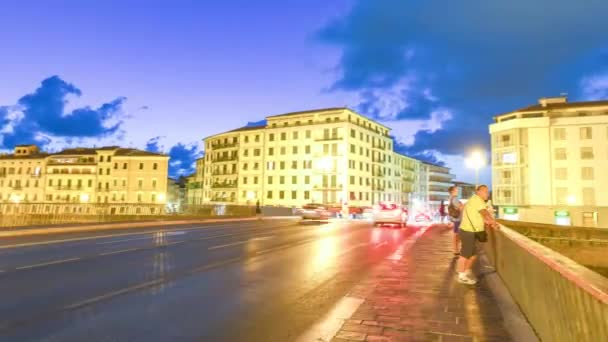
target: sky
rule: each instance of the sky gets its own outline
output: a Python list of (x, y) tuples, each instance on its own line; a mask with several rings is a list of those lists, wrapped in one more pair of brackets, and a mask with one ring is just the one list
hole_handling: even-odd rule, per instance
[[(192, 173), (195, 159), (202, 155), (202, 138), (248, 124), (274, 114), (327, 107), (348, 107), (392, 127), (398, 151), (450, 167), (459, 180), (474, 182), (474, 172), (466, 168), (464, 160), (472, 148), (489, 152), (488, 126), (493, 116), (536, 103), (539, 98), (567, 93), (570, 101), (608, 98), (608, 12), (608, 1), (524, 0), (425, 0), (261, 0), (185, 1), (129, 0), (111, 1), (50, 0), (46, 1), (0, 0), (0, 151), (9, 151), (16, 144), (35, 143), (50, 151), (72, 146), (122, 145), (170, 154), (172, 176)], [(481, 169), (481, 182), (490, 183), (490, 168)]]

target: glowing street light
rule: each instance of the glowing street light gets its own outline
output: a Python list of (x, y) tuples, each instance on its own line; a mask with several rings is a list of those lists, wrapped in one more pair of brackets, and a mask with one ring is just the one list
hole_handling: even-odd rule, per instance
[(80, 195), (80, 201), (83, 203), (87, 203), (90, 199), (90, 198), (89, 194), (85, 193), (84, 193)]
[(569, 205), (574, 205), (576, 202), (576, 196), (572, 195), (569, 195), (566, 199), (566, 200)]
[(475, 170), (475, 183), (477, 187), (479, 184), (479, 169), (485, 166), (486, 161), (485, 160), (481, 152), (479, 151), (473, 151), (469, 158), (468, 157), (465, 161), (466, 166)]

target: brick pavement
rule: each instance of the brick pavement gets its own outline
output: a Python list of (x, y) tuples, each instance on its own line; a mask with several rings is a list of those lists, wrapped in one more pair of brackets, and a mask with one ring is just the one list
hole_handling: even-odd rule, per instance
[(481, 268), (478, 262), (476, 273), (480, 281), (476, 286), (461, 285), (456, 280), (456, 260), (453, 255), (451, 244), (451, 231), (444, 226), (433, 226), (398, 260), (386, 259), (363, 281), (355, 287), (349, 296), (364, 299), (364, 303), (360, 306), (351, 318), (344, 323), (332, 342), (367, 341), (511, 341), (510, 336), (504, 328), (502, 315), (489, 288), (483, 278), (483, 272), (492, 272), (486, 269), (480, 273)]

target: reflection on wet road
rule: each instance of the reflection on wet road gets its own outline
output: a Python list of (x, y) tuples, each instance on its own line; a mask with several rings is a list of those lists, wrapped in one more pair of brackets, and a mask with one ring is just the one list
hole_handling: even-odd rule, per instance
[(214, 340), (219, 341), (286, 341), (293, 340), (333, 307), (366, 272), (381, 260), (399, 253), (418, 229), (373, 228), (362, 222), (334, 222), (327, 224), (302, 225), (290, 220), (214, 224), (165, 229), (159, 227), (142, 232), (65, 236), (50, 245), (41, 240), (14, 239), (0, 248), (0, 335), (10, 340), (87, 341), (103, 340), (120, 341)]

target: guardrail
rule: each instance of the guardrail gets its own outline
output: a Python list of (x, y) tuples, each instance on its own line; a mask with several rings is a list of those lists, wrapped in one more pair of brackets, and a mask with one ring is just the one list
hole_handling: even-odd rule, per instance
[(568, 258), (502, 225), (500, 231), (488, 230), (489, 238), (485, 246), (487, 256), (515, 300), (541, 340), (561, 342), (572, 341), (605, 341), (608, 334), (608, 279), (590, 270)]

